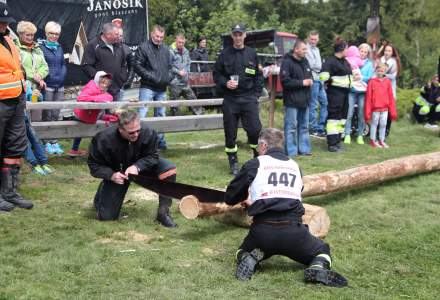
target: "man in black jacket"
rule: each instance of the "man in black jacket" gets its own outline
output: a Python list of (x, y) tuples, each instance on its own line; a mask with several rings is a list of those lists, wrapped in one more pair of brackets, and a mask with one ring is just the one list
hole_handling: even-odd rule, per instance
[(112, 83), (108, 90), (114, 99), (118, 99), (119, 92), (128, 78), (127, 61), (126, 54), (121, 44), (118, 40), (119, 30), (115, 24), (111, 23), (107, 23), (103, 25), (101, 35), (93, 39), (86, 45), (81, 65), (83, 70), (91, 80), (98, 71), (103, 71), (112, 75)]
[[(176, 166), (170, 162), (158, 156), (158, 138), (155, 131), (145, 126), (141, 126), (138, 112), (129, 111), (120, 114), (118, 126), (112, 126), (98, 133), (92, 140), (89, 151), (88, 164), (92, 176), (103, 179), (94, 198), (94, 205), (97, 211), (97, 218), (102, 221), (118, 219), (124, 198), (130, 184), (127, 178), (129, 174), (152, 176), (165, 180), (175, 182), (176, 178)], [(159, 206), (156, 220), (166, 227), (176, 227), (169, 212), (172, 202), (171, 198), (159, 195)]]
[(124, 94), (124, 90), (130, 88), (133, 82), (135, 75), (134, 68), (135, 54), (130, 48), (124, 41), (124, 33), (122, 21), (121, 19), (115, 19), (111, 22), (116, 25), (118, 28), (117, 42), (121, 45), (124, 51), (127, 67), (128, 72), (127, 79), (119, 93), (117, 98), (113, 99), (113, 101), (123, 101)]
[[(191, 52), (190, 56), (192, 61), (208, 61), (208, 52), (206, 48), (207, 41), (205, 36), (199, 36), (197, 40), (197, 47), (191, 51)], [(192, 63), (191, 66), (191, 72), (207, 72), (209, 71), (208, 64), (206, 63)]]
[(261, 123), (259, 117), (258, 102), (257, 98), (260, 94), (262, 89), (262, 77), (258, 67), (258, 59), (255, 50), (249, 47), (245, 46), (244, 41), (246, 37), (245, 27), (240, 24), (233, 26), (231, 34), (233, 45), (223, 50), (219, 55), (214, 67), (213, 77), (218, 89), (222, 91), (224, 95), (224, 99), (222, 107), (225, 137), (225, 151), (228, 156), (231, 174), (236, 175), (239, 169), (237, 154), (238, 148), (236, 142), (238, 125), (240, 118), (247, 135), (249, 144), (255, 155), (258, 137), (261, 127)]
[(298, 39), (295, 43), (293, 50), (286, 54), (282, 60), (281, 69), (281, 81), (283, 88), (283, 97), (285, 109), (284, 124), (285, 145), (288, 156), (293, 157), (297, 155), (311, 155), (311, 145), (309, 135), (309, 106), (311, 98), (311, 88), (313, 81), (311, 70), (308, 62), (305, 57), (307, 52), (307, 46), (303, 41)]
[(228, 186), (225, 195), (225, 202), (229, 205), (234, 205), (240, 202), (247, 207), (247, 213), (254, 218), (248, 234), (237, 252), (237, 266), (236, 277), (240, 280), (250, 280), (259, 262), (274, 255), (284, 255), (296, 261), (309, 266), (305, 269), (304, 276), (305, 281), (340, 287), (347, 285), (347, 279), (331, 269), (330, 246), (321, 240), (311, 235), (306, 225), (302, 224), (302, 216), (305, 211), (301, 201), (301, 193), (303, 186), (300, 169), (297, 163), (284, 154), (284, 140), (282, 131), (272, 128), (261, 130), (258, 142), (258, 148), (259, 156), (247, 162)]
[[(162, 101), (167, 100), (166, 89), (173, 77), (172, 72), (172, 59), (169, 49), (163, 42), (165, 32), (163, 26), (155, 25), (151, 32), (149, 40), (141, 44), (137, 50), (135, 57), (135, 63), (134, 67), (135, 71), (141, 78), (141, 86), (139, 92), (139, 101)], [(154, 108), (154, 117), (162, 117), (166, 115), (165, 107)], [(159, 149), (163, 150), (167, 148), (165, 139), (163, 134), (159, 134)], [(141, 118), (144, 118), (148, 112), (148, 108), (140, 108), (139, 113)]]

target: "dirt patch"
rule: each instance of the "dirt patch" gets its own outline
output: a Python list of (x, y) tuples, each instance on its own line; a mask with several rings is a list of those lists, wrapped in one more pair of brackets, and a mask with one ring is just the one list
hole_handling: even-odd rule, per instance
[(159, 196), (155, 193), (143, 188), (138, 187), (134, 187), (134, 184), (133, 187), (131, 186), (125, 198), (126, 201), (157, 201), (158, 197)]
[(191, 149), (209, 149), (223, 146), (220, 144), (213, 143), (199, 142), (193, 142), (189, 143), (174, 143), (174, 145), (182, 146)]
[(129, 230), (131, 231), (121, 232), (117, 232), (113, 233), (110, 237), (103, 238), (98, 240), (99, 243), (106, 244), (124, 244), (133, 242), (136, 243), (149, 243), (152, 239), (152, 237), (134, 230)]
[(215, 250), (207, 247), (206, 247), (202, 249), (202, 253), (206, 255), (217, 255), (218, 253), (219, 252)]

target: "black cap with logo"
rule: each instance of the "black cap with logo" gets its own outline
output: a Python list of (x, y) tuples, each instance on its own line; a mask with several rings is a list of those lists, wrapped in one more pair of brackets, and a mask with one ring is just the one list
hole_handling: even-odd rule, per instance
[(6, 0), (0, 0), (0, 22), (7, 23), (13, 23), (17, 21), (11, 16), (11, 12), (6, 2)]
[(246, 32), (246, 29), (244, 25), (242, 24), (238, 24), (234, 25), (231, 29), (232, 34), (233, 33), (238, 32), (242, 33)]

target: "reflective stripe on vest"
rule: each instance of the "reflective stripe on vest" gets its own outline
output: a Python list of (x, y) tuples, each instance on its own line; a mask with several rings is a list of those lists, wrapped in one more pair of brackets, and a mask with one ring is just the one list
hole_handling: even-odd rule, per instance
[(10, 37), (4, 36), (5, 40), (8, 44), (11, 51), (10, 52), (7, 48), (0, 44), (0, 64), (3, 68), (0, 68), (0, 100), (5, 99), (16, 98), (22, 93), (24, 85), (24, 79), (20, 63), (20, 56), (19, 51), (15, 45)]
[(353, 80), (353, 76), (351, 75), (346, 75), (342, 76), (332, 76), (331, 79), (331, 85), (337, 87), (345, 88), (349, 88), (351, 87), (351, 83)]
[(303, 184), (298, 164), (294, 161), (290, 159), (287, 161), (276, 159), (268, 155), (263, 155), (258, 157), (259, 163), (260, 165), (258, 169), (257, 174), (250, 187), (250, 199), (252, 203), (259, 200), (274, 198), (281, 198), (301, 200), (301, 192)]

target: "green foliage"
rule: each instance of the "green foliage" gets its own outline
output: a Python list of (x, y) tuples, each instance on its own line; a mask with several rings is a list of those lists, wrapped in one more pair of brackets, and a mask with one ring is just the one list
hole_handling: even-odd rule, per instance
[[(216, 54), (221, 48), (220, 34), (229, 32), (230, 28), (234, 23), (239, 22), (246, 24), (249, 29), (259, 29), (276, 28), (280, 31), (285, 31), (299, 34), (300, 38), (306, 38), (309, 30), (319, 30), (321, 39), (321, 51), (324, 58), (332, 55), (332, 42), (336, 34), (341, 35), (350, 42), (354, 44), (359, 44), (365, 41), (366, 23), (370, 12), (369, 1), (343, 0), (316, 1), (286, 0), (242, 0), (238, 1), (228, 0), (175, 0), (150, 0), (150, 24), (158, 23), (164, 25), (167, 31), (166, 43), (172, 43), (176, 32), (185, 32), (187, 36), (187, 48), (194, 48), (196, 37), (202, 34), (208, 36), (208, 47), (210, 51), (210, 59), (216, 59)], [(398, 1), (390, 0), (380, 0), (381, 37), (394, 43), (400, 52), (403, 66), (398, 84), (402, 87), (410, 87), (419, 86), (435, 73), (440, 50), (440, 44), (436, 43), (440, 38), (438, 11), (438, 1), (434, 0), (413, 1), (409, 0)]]

